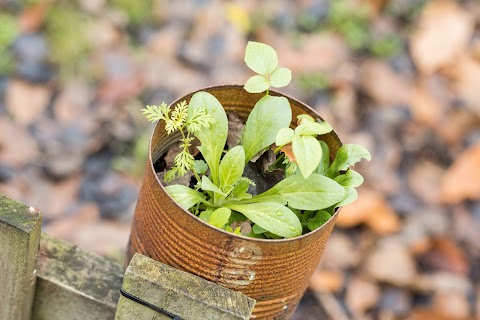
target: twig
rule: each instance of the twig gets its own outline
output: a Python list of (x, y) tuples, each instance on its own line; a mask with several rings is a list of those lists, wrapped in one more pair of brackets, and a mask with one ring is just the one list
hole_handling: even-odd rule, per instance
[(346, 313), (343, 308), (337, 300), (334, 295), (328, 292), (314, 292), (314, 295), (317, 300), (323, 307), (325, 311), (331, 319), (340, 320), (352, 320)]

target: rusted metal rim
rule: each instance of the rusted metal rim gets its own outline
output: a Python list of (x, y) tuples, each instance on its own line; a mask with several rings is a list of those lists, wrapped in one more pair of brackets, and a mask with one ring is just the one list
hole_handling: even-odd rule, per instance
[[(281, 243), (295, 241), (315, 236), (316, 233), (323, 232), (323, 228), (328, 228), (329, 223), (336, 218), (341, 208), (337, 208), (332, 216), (319, 228), (306, 234), (294, 238), (274, 239), (263, 239), (247, 237), (246, 236), (234, 234), (213, 226), (207, 223), (188, 211), (177, 205), (179, 209), (185, 213), (190, 215), (199, 222), (209, 228), (218, 232), (220, 232), (231, 237), (254, 242), (265, 243)], [(229, 89), (240, 90), (244, 90), (242, 85), (222, 85), (218, 86), (212, 86), (203, 88), (181, 97), (173, 102), (169, 105), (173, 106), (182, 101), (188, 100), (196, 93), (202, 91), (206, 91), (210, 93), (217, 91)], [(324, 119), (316, 113), (316, 111), (306, 104), (285, 94), (270, 89), (270, 94), (276, 96), (282, 96), (286, 98), (291, 102), (292, 101), (299, 105), (317, 118)], [(153, 158), (153, 139), (156, 135), (156, 133), (160, 126), (160, 122), (157, 122), (152, 133), (149, 144), (149, 159), (150, 169), (155, 173), (154, 165), (157, 160)], [(343, 144), (334, 130), (329, 133), (337, 143), (339, 147)], [(174, 199), (171, 197), (165, 189), (161, 180), (160, 180), (156, 174), (155, 177), (159, 185), (172, 201), (175, 203)]]

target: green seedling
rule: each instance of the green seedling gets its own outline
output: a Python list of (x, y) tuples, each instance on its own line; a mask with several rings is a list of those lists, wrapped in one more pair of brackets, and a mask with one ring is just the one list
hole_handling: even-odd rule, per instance
[[(188, 102), (184, 101), (176, 105), (173, 112), (164, 102), (159, 106), (148, 106), (142, 111), (149, 121), (165, 121), (165, 129), (169, 135), (178, 130), (181, 134), (180, 145), (182, 150), (175, 158), (175, 165), (164, 175), (167, 182), (192, 170), (197, 180), (195, 188), (182, 185), (169, 185), (164, 188), (179, 205), (215, 227), (240, 235), (240, 227), (232, 227), (234, 222), (249, 222), (252, 227), (249, 236), (257, 238), (292, 238), (317, 229), (327, 221), (339, 206), (349, 204), (358, 197), (355, 190), (363, 181), (361, 175), (348, 168), (363, 158), (370, 160), (370, 155), (365, 148), (354, 145), (345, 145), (339, 149), (334, 160), (330, 162), (330, 152), (326, 143), (321, 140), (321, 136), (331, 131), (332, 127), (325, 121), (319, 121), (308, 115), (299, 115), (296, 129), (289, 128), (292, 118), (291, 106), (285, 97), (272, 96), (267, 93), (271, 86), (278, 87), (287, 85), (291, 79), (291, 71), (285, 68), (279, 68), (276, 50), (265, 44), (250, 41), (246, 48), (245, 61), (250, 68), (259, 74), (249, 79), (245, 85), (247, 91), (253, 93), (267, 91), (255, 105), (246, 122), (240, 145), (224, 150), (228, 132), (228, 120), (223, 107), (211, 93), (197, 91)], [(269, 149), (274, 151), (277, 167), (284, 171), (285, 178), (268, 190), (259, 194), (249, 194), (249, 187), (255, 183), (244, 176), (245, 166), (255, 157)], [(195, 136), (200, 142), (199, 150), (204, 160), (195, 160), (188, 147)], [(289, 146), (294, 155), (285, 153)]]

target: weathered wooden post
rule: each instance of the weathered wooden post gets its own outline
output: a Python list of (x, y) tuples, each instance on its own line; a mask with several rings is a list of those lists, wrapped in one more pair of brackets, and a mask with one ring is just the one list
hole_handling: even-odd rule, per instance
[(32, 320), (105, 320), (114, 318), (117, 303), (120, 292), (124, 270), (122, 266), (108, 259), (86, 252), (71, 244), (54, 238), (42, 233), (38, 262), (37, 283), (32, 315)]
[(0, 319), (17, 320), (29, 320), (31, 315), (31, 310), (35, 287), (36, 259), (39, 245), (41, 230), (41, 222), (42, 218), (40, 213), (32, 207), (27, 206), (10, 199), (0, 194), (0, 291), (2, 294), (0, 300)]
[(152, 319), (159, 320), (167, 319), (198, 320), (212, 319), (233, 320), (244, 320), (249, 319), (256, 301), (239, 292), (228, 289), (198, 277), (192, 274), (181, 271), (136, 253), (128, 267), (124, 277), (122, 292), (117, 308), (116, 320)]

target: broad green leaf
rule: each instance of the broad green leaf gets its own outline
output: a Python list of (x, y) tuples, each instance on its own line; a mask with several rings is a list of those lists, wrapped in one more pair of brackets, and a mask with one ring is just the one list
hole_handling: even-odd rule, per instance
[(346, 198), (334, 206), (336, 207), (340, 207), (345, 206), (352, 203), (353, 202), (358, 198), (358, 193), (355, 188), (346, 188), (347, 194)]
[(244, 60), (248, 67), (255, 72), (261, 75), (264, 75), (272, 73), (278, 65), (278, 59), (276, 51), (270, 46), (262, 43), (249, 41), (246, 47)]
[(214, 212), (211, 210), (204, 210), (206, 211), (202, 211), (199, 216), (200, 219), (208, 223), (209, 220), (211, 215)]
[(281, 238), (283, 237), (278, 235), (267, 231), (267, 233), (266, 231), (263, 235), (267, 236), (266, 237), (266, 238), (271, 239), (283, 239)]
[(180, 185), (172, 185), (164, 187), (168, 193), (175, 201), (178, 204), (184, 209), (187, 210), (198, 203), (204, 201), (206, 201), (205, 196), (201, 193), (186, 186)]
[(371, 156), (368, 150), (361, 146), (353, 144), (346, 144), (341, 147), (337, 152), (336, 156), (329, 170), (328, 175), (333, 178), (337, 176), (340, 171), (346, 171), (349, 167), (360, 161), (363, 157), (369, 161), (371, 160)]
[(278, 88), (287, 86), (291, 81), (292, 77), (292, 75), (291, 70), (287, 68), (283, 68), (279, 67), (274, 70), (270, 75), (270, 85)]
[(316, 122), (314, 118), (307, 114), (301, 114), (297, 116), (298, 117), (296, 118), (300, 120), (300, 123), (309, 122)]
[(247, 220), (247, 218), (242, 214), (238, 212), (232, 210), (231, 215), (229, 219), (229, 222), (241, 221), (242, 222)]
[(318, 174), (311, 174), (308, 179), (304, 179), (302, 175), (293, 175), (283, 180), (270, 189), (263, 193), (253, 197), (249, 202), (259, 202), (264, 201), (268, 202), (272, 201), (277, 202), (278, 198), (284, 199), (292, 208), (303, 210), (319, 210), (327, 208), (340, 202), (346, 197), (346, 193), (345, 189), (332, 179)]
[(345, 173), (340, 175), (334, 178), (334, 180), (340, 184), (341, 186), (346, 187), (355, 188), (359, 186), (364, 182), (364, 178), (357, 172), (351, 169), (350, 169)]
[(290, 128), (283, 128), (279, 130), (276, 136), (275, 144), (278, 146), (283, 146), (291, 142), (293, 138), (294, 134), (294, 130)]
[(327, 175), (328, 170), (330, 166), (330, 151), (328, 146), (325, 141), (319, 140), (320, 145), (322, 149), (322, 157), (319, 165), (316, 170), (316, 173), (323, 175)]
[(205, 161), (201, 160), (195, 160), (194, 165), (194, 171), (198, 174), (203, 174), (208, 170), (208, 166)]
[(229, 203), (223, 204), (226, 206), (245, 215), (248, 219), (271, 233), (287, 238), (299, 236), (302, 234), (302, 226), (297, 216), (293, 212), (283, 205), (271, 202), (259, 202), (261, 203), (247, 204), (237, 204)]
[(313, 231), (320, 227), (325, 223), (331, 218), (331, 216), (327, 211), (321, 210), (317, 212), (313, 218), (309, 219), (309, 221), (307, 223), (307, 227), (312, 231)]
[(302, 135), (320, 135), (325, 134), (332, 131), (333, 129), (329, 123), (325, 121), (321, 122), (322, 123), (315, 122), (303, 121), (295, 130), (295, 134)]
[(263, 228), (256, 224), (254, 224), (252, 228), (252, 232), (255, 234), (261, 234), (267, 232), (267, 230), (263, 229)]
[(291, 109), (288, 100), (284, 97), (268, 96), (263, 97), (258, 101), (248, 117), (245, 127), (242, 140), (244, 151), (245, 149), (245, 161), (247, 162), (261, 150), (269, 146), (275, 142), (277, 132), (283, 128), (287, 128), (290, 124), (292, 117)]
[(270, 84), (267, 80), (263, 75), (255, 75), (250, 78), (247, 81), (244, 86), (245, 90), (251, 93), (258, 93), (263, 92), (270, 88)]
[(226, 194), (218, 187), (206, 176), (202, 176), (201, 186), (202, 190), (209, 191), (211, 191), (218, 194), (223, 196), (226, 197)]
[(210, 169), (210, 172), (213, 182), (217, 184), (219, 183), (218, 170), (221, 156), (226, 142), (228, 130), (228, 120), (224, 110), (220, 103), (212, 94), (205, 92), (197, 92), (192, 97), (189, 103), (189, 116), (193, 110), (193, 109), (201, 107), (206, 108), (208, 114), (212, 115), (214, 119), (214, 123), (209, 126), (209, 128), (202, 127), (195, 134), (201, 142), (201, 146), (198, 147)]
[(219, 168), (220, 182), (220, 188), (226, 193), (230, 192), (233, 188), (234, 184), (240, 179), (243, 173), (245, 164), (245, 157), (244, 150), (242, 146), (236, 146), (227, 152), (221, 161)]
[(223, 228), (228, 221), (230, 217), (231, 213), (231, 210), (227, 208), (222, 207), (217, 209), (210, 215), (209, 222), (212, 225), (219, 228)]
[(247, 193), (248, 190), (250, 185), (248, 181), (243, 180), (239, 182), (238, 182), (233, 189), (230, 196), (234, 199), (239, 200), (252, 198), (252, 195)]
[(318, 140), (311, 136), (300, 136), (297, 134), (295, 134), (292, 141), (292, 149), (297, 163), (301, 173), (307, 179), (317, 168), (321, 160), (322, 156), (322, 149)]
[(252, 232), (251, 232), (245, 236), (248, 236), (246, 237), (261, 239), (266, 239), (265, 235), (263, 234), (256, 234)]

